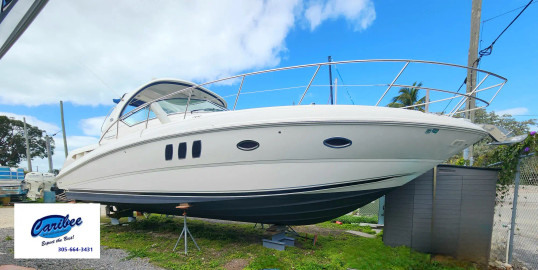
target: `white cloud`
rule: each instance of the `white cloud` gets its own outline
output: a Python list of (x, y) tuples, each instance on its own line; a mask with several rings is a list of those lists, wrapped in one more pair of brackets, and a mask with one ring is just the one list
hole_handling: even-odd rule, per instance
[(101, 127), (105, 118), (105, 116), (100, 116), (102, 117), (96, 117), (85, 119), (80, 120), (79, 122), (79, 126), (85, 135), (99, 137), (101, 134)]
[(355, 0), (351, 1), (347, 0), (329, 0), (327, 1), (312, 1), (305, 11), (305, 16), (310, 24), (310, 29), (313, 30), (317, 28), (324, 20), (331, 19), (335, 19), (339, 17), (343, 17), (352, 24), (354, 31), (364, 30), (372, 24), (376, 17), (374, 5), (371, 0)]
[(518, 107), (516, 108), (512, 108), (503, 110), (495, 111), (496, 114), (501, 116), (504, 115), (509, 115), (513, 116), (524, 115), (529, 113), (529, 110), (526, 108), (522, 107)]
[(0, 112), (0, 115), (5, 115), (3, 116), (11, 117), (17, 120), (23, 121), (23, 117), (26, 118), (26, 123), (35, 126), (42, 130), (44, 130), (49, 134), (51, 135), (61, 130), (62, 129), (53, 123), (49, 123), (44, 121), (42, 121), (33, 116), (25, 115), (20, 115), (12, 113), (6, 112)]
[(285, 38), (298, 20), (306, 16), (313, 29), (325, 20), (341, 16), (350, 22), (355, 30), (366, 29), (376, 17), (373, 2), (366, 0), (351, 1), (332, 0), (305, 8), (301, 0), (280, 1), (276, 0), (164, 1), (113, 1), (60, 1), (49, 2), (25, 33), (0, 62), (0, 104), (18, 104), (31, 106), (57, 103), (59, 99), (83, 105), (109, 104), (111, 99), (130, 91), (153, 78), (170, 77), (200, 82), (245, 71), (278, 65), (286, 50)]

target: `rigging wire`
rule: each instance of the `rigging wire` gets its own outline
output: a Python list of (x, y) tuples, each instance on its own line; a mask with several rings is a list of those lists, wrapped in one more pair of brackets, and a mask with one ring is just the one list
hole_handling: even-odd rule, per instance
[[(467, 78), (468, 77), (466, 77), (460, 86), (457, 91), (458, 94), (460, 90), (461, 90), (462, 86), (466, 84)], [(452, 98), (445, 107), (442, 112), (443, 115), (445, 111), (449, 106), (454, 99)], [(454, 94), (454, 98), (456, 95), (457, 94)]]
[[(345, 83), (337, 67), (337, 65), (334, 66), (336, 71), (337, 71), (338, 76), (341, 80), (342, 82), (342, 86), (345, 86)], [(345, 88), (347, 94), (353, 105), (355, 105), (355, 104), (347, 88)]]

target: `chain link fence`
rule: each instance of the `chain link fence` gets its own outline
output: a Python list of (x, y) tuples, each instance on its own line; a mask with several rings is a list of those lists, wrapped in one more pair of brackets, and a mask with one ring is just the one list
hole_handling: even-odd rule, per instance
[[(538, 156), (532, 156), (530, 157), (522, 158), (520, 165), (520, 182), (518, 192), (518, 200), (516, 214), (513, 247), (513, 258), (512, 265), (517, 269), (534, 269), (538, 270)], [(510, 229), (511, 223), (515, 184), (512, 184), (506, 193), (497, 197), (494, 220), (491, 249), (491, 259), (506, 262), (508, 257), (508, 245), (510, 238)]]

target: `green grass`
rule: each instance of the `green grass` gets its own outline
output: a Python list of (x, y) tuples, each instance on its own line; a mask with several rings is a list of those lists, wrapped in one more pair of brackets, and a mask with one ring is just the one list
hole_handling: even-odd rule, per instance
[(430, 262), (430, 255), (414, 252), (405, 247), (393, 248), (384, 245), (380, 238), (371, 239), (363, 238), (344, 233), (320, 234), (314, 247), (312, 239), (297, 238), (296, 247), (287, 247), (285, 251), (280, 251), (264, 248), (260, 239), (271, 237), (264, 234), (264, 230), (254, 229), (252, 225), (211, 223), (197, 220), (188, 220), (189, 228), (202, 250), (196, 250), (193, 243), (189, 240), (189, 256), (184, 256), (183, 251), (184, 243), (181, 241), (176, 252), (171, 252), (182, 229), (182, 218), (165, 218), (154, 215), (147, 219), (141, 219), (127, 226), (116, 226), (102, 225), (101, 230), (101, 244), (110, 248), (119, 248), (129, 251), (128, 259), (136, 257), (147, 258), (155, 265), (169, 269), (221, 269), (229, 262), (235, 259), (241, 259), (247, 263), (246, 269), (278, 268), (283, 269), (345, 269), (349, 268), (362, 269), (463, 269), (454, 264)]
[(377, 224), (378, 222), (378, 217), (376, 216), (357, 216), (349, 215), (345, 215), (331, 220), (331, 222), (340, 221), (345, 224), (360, 223), (368, 223)]
[(5, 237), (5, 240), (8, 241), (10, 241), (14, 239), (12, 237), (8, 235), (8, 236)]
[[(375, 236), (376, 232), (369, 226), (360, 226), (359, 223), (371, 223), (376, 224), (378, 219), (377, 216), (367, 217), (369, 216), (359, 216), (345, 215), (316, 225), (325, 228), (344, 230), (351, 230), (360, 231), (365, 233), (374, 234)], [(337, 224), (336, 221), (342, 222), (342, 224)], [(379, 235), (382, 236), (382, 233)]]
[(367, 226), (361, 226), (357, 224), (337, 224), (333, 222), (329, 221), (317, 224), (317, 226), (325, 228), (335, 229), (342, 230), (352, 230), (359, 231), (370, 234), (376, 234), (376, 233), (371, 227)]

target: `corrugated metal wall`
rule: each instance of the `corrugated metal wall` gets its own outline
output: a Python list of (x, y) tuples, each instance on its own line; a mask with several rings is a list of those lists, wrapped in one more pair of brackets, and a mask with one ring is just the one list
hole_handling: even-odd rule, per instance
[(385, 214), (384, 243), (391, 246), (408, 246), (418, 251), (436, 254), (443, 254), (452, 256), (457, 258), (479, 262), (486, 264), (489, 257), (496, 191), (496, 183), (499, 171), (492, 169), (439, 165), (435, 177), (433, 169), (400, 188), (386, 195)]

